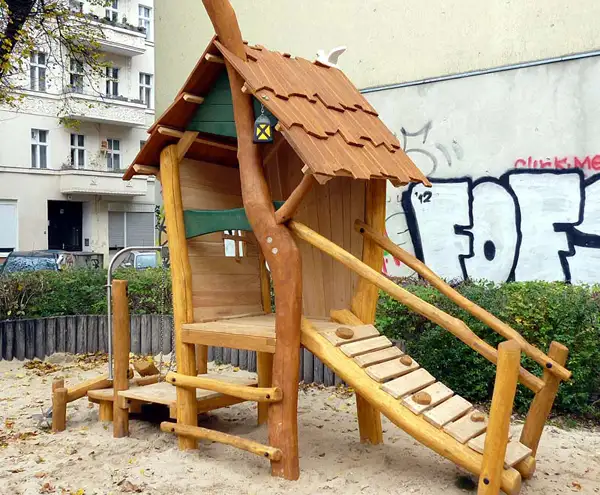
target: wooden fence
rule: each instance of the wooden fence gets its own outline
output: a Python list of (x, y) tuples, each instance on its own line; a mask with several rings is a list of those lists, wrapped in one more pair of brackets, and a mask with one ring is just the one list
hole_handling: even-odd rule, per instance
[[(75, 354), (102, 352), (108, 352), (108, 335), (107, 316), (79, 315), (24, 320), (0, 321), (0, 360), (21, 360), (38, 358), (42, 359), (57, 352), (65, 352)], [(131, 320), (131, 351), (135, 354), (154, 355), (171, 352), (172, 340), (172, 317), (167, 315), (132, 315)], [(337, 376), (307, 349), (302, 349), (300, 359), (300, 381), (330, 386), (343, 383)], [(229, 364), (250, 371), (256, 371), (256, 353), (252, 351), (215, 347), (209, 347), (208, 360)]]

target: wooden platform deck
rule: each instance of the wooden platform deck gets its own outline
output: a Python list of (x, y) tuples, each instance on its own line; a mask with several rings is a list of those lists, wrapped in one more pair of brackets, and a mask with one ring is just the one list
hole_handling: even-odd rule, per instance
[[(275, 313), (253, 316), (244, 316), (207, 322), (183, 324), (182, 342), (255, 351), (273, 353), (275, 352), (276, 339), (275, 324)], [(319, 319), (309, 319), (318, 330), (325, 332), (329, 331), (333, 332), (342, 325)]]
[[(119, 392), (120, 396), (127, 398), (132, 405), (147, 404), (161, 404), (169, 407), (172, 418), (176, 417), (176, 387), (165, 381), (143, 386), (133, 386), (128, 390)], [(196, 389), (196, 395), (198, 406), (198, 413), (202, 413), (243, 402), (243, 399), (224, 395), (218, 392)], [(214, 379), (221, 380), (240, 385), (253, 386), (257, 385), (256, 379), (236, 376), (232, 374), (220, 374), (210, 373), (202, 376)], [(88, 397), (91, 402), (97, 403), (114, 401), (114, 393), (112, 388), (88, 391)]]

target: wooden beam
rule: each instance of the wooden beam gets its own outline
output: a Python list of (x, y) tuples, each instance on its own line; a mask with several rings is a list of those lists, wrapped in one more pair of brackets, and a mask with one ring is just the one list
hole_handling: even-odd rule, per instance
[(183, 93), (183, 97), (184, 101), (191, 103), (198, 104), (198, 105), (203, 103), (205, 98), (188, 93)]
[(276, 387), (268, 388), (260, 388), (230, 383), (226, 381), (197, 376), (196, 377), (179, 374), (174, 372), (169, 372), (166, 377), (166, 381), (178, 387), (182, 387), (208, 390), (251, 401), (260, 402), (279, 402), (282, 398), (282, 393), (281, 389)]
[[(467, 446), (460, 443), (441, 430), (427, 422), (422, 415), (416, 415), (396, 399), (381, 389), (365, 372), (357, 363), (350, 359), (338, 348), (334, 346), (307, 320), (303, 317), (302, 324), (302, 344), (307, 348), (351, 387), (360, 392), (363, 397), (393, 423), (419, 442), (458, 465), (474, 474), (480, 474), (481, 468), (482, 456)], [(516, 495), (520, 484), (520, 474), (514, 469), (505, 469), (502, 474), (502, 488), (507, 494)]]
[(136, 175), (150, 175), (157, 176), (159, 173), (159, 168), (154, 166), (142, 165), (138, 164), (134, 164), (133, 167), (134, 171)]
[[(173, 316), (175, 332), (175, 348), (177, 359), (177, 372), (195, 377), (197, 373), (196, 365), (195, 345), (184, 343), (182, 339), (182, 324), (193, 322), (193, 310), (191, 282), (191, 270), (184, 225), (180, 178), (180, 161), (178, 157), (176, 145), (170, 145), (163, 149), (160, 159), (161, 171), (161, 178), (166, 224), (168, 236), (171, 265), (173, 309)], [(180, 425), (197, 426), (197, 404), (195, 390), (177, 387), (177, 420)], [(182, 436), (179, 439), (179, 448), (183, 450), (194, 449), (197, 445), (196, 439)]]
[(112, 284), (113, 330), (114, 379), (113, 388), (114, 393), (113, 410), (113, 438), (121, 438), (129, 435), (129, 412), (128, 408), (123, 408), (118, 400), (118, 392), (127, 390), (129, 386), (128, 372), (129, 368), (130, 338), (130, 322), (129, 301), (127, 293), (128, 289), (128, 284), (126, 280), (114, 280)]
[(525, 340), (517, 331), (459, 293), (449, 285), (417, 258), (401, 248), (379, 232), (357, 219), (354, 228), (366, 238), (371, 240), (408, 266), (429, 282), (437, 289), (463, 309), (467, 311), (501, 335), (507, 339), (517, 340), (525, 354), (544, 367), (545, 371), (558, 377), (562, 380), (568, 380), (571, 376), (571, 372), (562, 365)]
[(176, 424), (169, 422), (164, 422), (159, 426), (163, 432), (169, 432), (199, 440), (207, 440), (232, 446), (268, 459), (272, 461), (276, 461), (281, 460), (282, 453), (279, 449), (257, 443), (251, 440), (200, 427), (194, 427)]
[[(238, 151), (236, 146), (209, 140), (201, 138), (196, 138), (194, 141), (195, 143), (207, 145), (215, 147), (232, 151)], [(164, 135), (180, 139), (184, 136), (184, 132), (174, 129), (163, 126), (158, 126), (157, 132)]]
[[(396, 284), (386, 277), (363, 263), (351, 254), (303, 224), (292, 220), (287, 225), (298, 237), (326, 253), (378, 287), (386, 292), (395, 299), (408, 307), (412, 310), (449, 331), (467, 345), (494, 364), (498, 361), (498, 351), (491, 346), (473, 332), (469, 328), (463, 321), (455, 318), (429, 303), (419, 298)], [(536, 393), (541, 390), (544, 385), (543, 381), (520, 366), (519, 375), (520, 382)]]
[[(365, 221), (376, 231), (385, 232), (386, 194), (386, 180), (369, 180), (366, 185), (365, 198)], [(375, 322), (375, 315), (379, 293), (379, 288), (365, 279), (360, 277), (351, 302), (351, 310), (364, 324), (371, 324)], [(383, 443), (383, 437), (380, 413), (375, 410), (357, 394), (357, 411), (359, 426), (360, 442), (369, 442), (374, 445)], [(363, 245), (362, 261), (377, 272), (381, 272), (383, 265), (383, 250), (373, 242), (364, 238)]]
[[(282, 458), (271, 462), (272, 474), (294, 480), (299, 478), (298, 433), (297, 419), (302, 295), (302, 274), (300, 253), (292, 235), (286, 227), (276, 222), (272, 199), (264, 173), (260, 147), (253, 143), (254, 123), (255, 119), (252, 96), (241, 92), (244, 81), (230, 64), (226, 63), (230, 84), (238, 142), (238, 156), (243, 201), (248, 219), (271, 271), (276, 301), (276, 322), (277, 342), (273, 365), (273, 386), (283, 390), (283, 400), (269, 406), (269, 444), (281, 450)], [(245, 61), (247, 57), (240, 30), (233, 8), (228, 0), (202, 0), (220, 42), (236, 56)]]
[(498, 495), (502, 482), (501, 478), (503, 471), (505, 455), (508, 442), (510, 423), (520, 364), (521, 348), (518, 342), (512, 340), (501, 343), (498, 347), (498, 357), (496, 377), (485, 441), (482, 465), (478, 488), (478, 495)]
[[(532, 449), (532, 455), (535, 457), (544, 427), (550, 413), (560, 385), (560, 379), (549, 370), (545, 369), (543, 375), (544, 386), (542, 390), (536, 394), (530, 406), (522, 432), (520, 440), (521, 443)], [(566, 363), (568, 355), (568, 348), (560, 343), (552, 342), (550, 346), (549, 353), (550, 358), (562, 365)]]
[(86, 396), (88, 391), (109, 388), (113, 386), (113, 381), (108, 379), (108, 375), (104, 374), (84, 381), (69, 389), (68, 388), (67, 402), (72, 402)]
[(177, 144), (177, 150), (178, 158), (181, 162), (185, 156), (187, 152), (192, 145), (195, 141), (199, 133), (194, 131), (185, 131)]
[(222, 57), (208, 53), (208, 54), (205, 55), (205, 59), (209, 62), (223, 64), (225, 63), (224, 59)]
[(310, 175), (305, 175), (281, 207), (275, 212), (275, 217), (277, 224), (285, 223), (291, 219), (302, 201), (310, 191), (315, 182), (314, 178)]

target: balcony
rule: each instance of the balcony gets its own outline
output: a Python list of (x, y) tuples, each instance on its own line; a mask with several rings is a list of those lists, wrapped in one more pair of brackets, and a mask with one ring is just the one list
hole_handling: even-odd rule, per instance
[(148, 179), (144, 178), (127, 181), (122, 180), (123, 171), (113, 172), (109, 172), (105, 170), (74, 169), (64, 168), (60, 173), (60, 190), (62, 194), (75, 194), (130, 197), (141, 196), (145, 196), (148, 192)]
[(146, 35), (143, 28), (138, 28), (132, 25), (125, 23), (112, 22), (105, 18), (101, 18), (92, 15), (91, 20), (102, 28), (105, 37), (98, 40), (102, 51), (128, 57), (132, 57), (143, 54), (146, 50)]
[(112, 97), (102, 96), (98, 94), (86, 94), (75, 91), (70, 88), (66, 88), (64, 95), (66, 101), (65, 116), (79, 121), (119, 125), (130, 127), (146, 127), (146, 114), (147, 106), (138, 100), (129, 99), (124, 97)]

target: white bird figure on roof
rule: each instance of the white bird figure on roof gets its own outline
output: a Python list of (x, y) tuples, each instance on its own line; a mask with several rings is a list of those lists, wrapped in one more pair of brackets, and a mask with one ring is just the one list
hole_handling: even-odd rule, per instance
[(326, 66), (338, 68), (337, 63), (339, 58), (346, 50), (346, 46), (340, 46), (330, 50), (328, 54), (326, 55), (324, 50), (318, 50), (317, 55), (317, 61)]

